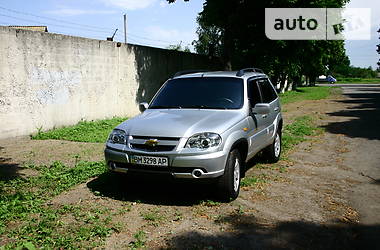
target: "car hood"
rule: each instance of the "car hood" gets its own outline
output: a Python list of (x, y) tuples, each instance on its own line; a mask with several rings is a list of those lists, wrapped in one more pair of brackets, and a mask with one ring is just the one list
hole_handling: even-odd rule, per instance
[(148, 109), (143, 113), (135, 117), (120, 124), (117, 128), (126, 131), (127, 134), (132, 135), (166, 137), (189, 137), (197, 133), (210, 132), (221, 134), (244, 118), (244, 113), (240, 110), (184, 110), (186, 109), (178, 110), (158, 110)]

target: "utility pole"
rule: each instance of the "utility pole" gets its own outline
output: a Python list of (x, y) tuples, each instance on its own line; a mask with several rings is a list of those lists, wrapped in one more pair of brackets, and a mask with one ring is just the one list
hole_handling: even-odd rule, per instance
[(127, 17), (125, 13), (124, 15), (124, 41), (126, 45), (127, 43)]

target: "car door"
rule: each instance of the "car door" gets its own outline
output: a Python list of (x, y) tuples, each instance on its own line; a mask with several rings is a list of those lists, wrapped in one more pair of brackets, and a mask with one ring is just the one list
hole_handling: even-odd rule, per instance
[(252, 108), (258, 103), (262, 103), (262, 98), (260, 90), (258, 84), (257, 79), (248, 79), (247, 86), (249, 103), (250, 105), (250, 113), (248, 119), (248, 124), (249, 128), (248, 133), (249, 142), (248, 159), (254, 156), (264, 145), (267, 138), (267, 133), (265, 129), (265, 120), (266, 118), (261, 115), (252, 113)]
[(268, 115), (264, 115), (262, 116), (263, 120), (263, 124), (264, 128), (263, 128), (266, 132), (265, 145), (264, 146), (268, 145), (271, 141), (273, 134), (274, 134), (275, 124), (274, 122), (277, 116), (280, 111), (280, 104), (278, 96), (273, 86), (269, 80), (268, 78), (261, 78), (263, 79), (258, 79), (257, 81), (260, 91), (262, 98), (262, 102), (270, 105), (270, 112)]

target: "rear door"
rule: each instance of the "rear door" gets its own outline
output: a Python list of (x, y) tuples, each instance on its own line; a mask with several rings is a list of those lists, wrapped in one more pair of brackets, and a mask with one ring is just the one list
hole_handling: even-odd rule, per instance
[(250, 105), (250, 114), (248, 118), (249, 130), (248, 129), (249, 142), (249, 146), (248, 159), (254, 156), (259, 150), (263, 148), (267, 139), (267, 133), (265, 129), (265, 118), (260, 115), (252, 113), (252, 108), (258, 103), (262, 103), (262, 98), (260, 90), (258, 84), (258, 80), (253, 78), (254, 79), (248, 79), (248, 97)]
[(277, 93), (268, 78), (261, 78), (263, 79), (258, 79), (257, 81), (260, 91), (262, 98), (262, 102), (264, 103), (268, 103), (270, 106), (270, 112), (268, 115), (264, 115), (262, 116), (264, 129), (266, 131), (265, 146), (269, 144), (273, 136), (275, 127), (274, 122), (277, 116), (280, 111), (280, 104), (279, 99)]

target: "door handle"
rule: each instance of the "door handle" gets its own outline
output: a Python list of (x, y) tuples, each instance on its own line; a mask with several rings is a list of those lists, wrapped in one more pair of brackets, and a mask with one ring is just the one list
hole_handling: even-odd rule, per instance
[(267, 115), (262, 115), (262, 118), (267, 118)]
[(281, 109), (279, 107), (275, 107), (274, 110), (276, 112), (277, 112)]

